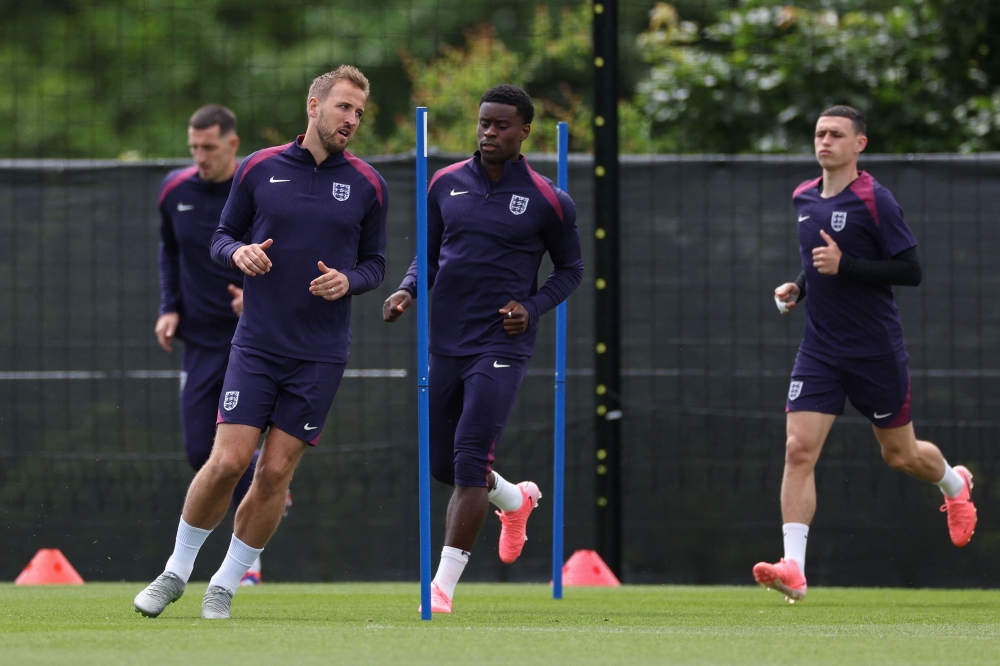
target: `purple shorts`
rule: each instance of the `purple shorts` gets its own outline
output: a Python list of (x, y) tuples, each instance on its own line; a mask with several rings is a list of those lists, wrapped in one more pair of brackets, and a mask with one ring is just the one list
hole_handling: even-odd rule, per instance
[(501, 435), (512, 410), (530, 359), (507, 358), (493, 354), (454, 357), (431, 354), (429, 380), (430, 454), (431, 472), (435, 479), (447, 484), (471, 487), (487, 487), (495, 446)]
[(910, 384), (907, 353), (904, 349), (890, 355), (860, 359), (837, 359), (823, 358), (800, 349), (795, 360), (786, 405), (786, 412), (805, 411), (836, 415), (843, 415), (845, 398), (874, 425), (880, 428), (900, 427), (910, 423)]
[(318, 443), (329, 411), (342, 379), (346, 364), (330, 363), (289, 358), (233, 344), (219, 402), (217, 423), (243, 424), (263, 429), (269, 424), (311, 445)]

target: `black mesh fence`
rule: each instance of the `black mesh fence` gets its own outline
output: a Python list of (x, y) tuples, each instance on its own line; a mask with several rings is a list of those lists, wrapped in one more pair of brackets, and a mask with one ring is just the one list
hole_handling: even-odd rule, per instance
[[(779, 317), (770, 292), (799, 272), (790, 190), (817, 171), (812, 158), (629, 157), (623, 163), (624, 577), (627, 582), (747, 583), (752, 563), (781, 556), (779, 491), (783, 457), (785, 392), (803, 321), (802, 313)], [(169, 553), (190, 471), (182, 453), (177, 394), (180, 356), (162, 353), (151, 334), (158, 303), (156, 190), (170, 164), (0, 161), (0, 555), (0, 579), (12, 579), (39, 547), (60, 547), (87, 580), (145, 580), (158, 572)], [(868, 423), (850, 408), (834, 428), (818, 469), (819, 509), (810, 540), (809, 569), (812, 584), (997, 585), (996, 485), (1000, 362), (994, 208), (1000, 194), (1000, 157), (878, 157), (862, 165), (896, 194), (919, 241), (925, 279), (921, 287), (896, 289), (911, 359), (914, 417), (919, 437), (937, 442), (951, 462), (967, 464), (976, 475), (980, 526), (970, 546), (959, 551), (949, 544), (938, 490), (890, 470), (882, 462)], [(386, 282), (354, 304), (352, 360), (319, 449), (308, 453), (293, 482), (294, 506), (265, 555), (268, 580), (416, 579), (418, 573), (414, 320), (384, 326), (379, 307), (401, 278), (414, 252), (412, 157), (372, 159), (392, 190)], [(567, 453), (567, 551), (593, 545), (592, 275), (570, 300)], [(545, 492), (551, 485), (553, 322), (550, 315), (498, 456), (497, 468), (509, 479), (534, 478)], [(498, 521), (488, 522), (466, 577), (483, 580), (548, 580), (552, 506), (543, 498), (521, 560), (507, 568), (495, 556)], [(591, 163), (581, 156), (572, 161), (570, 190), (579, 208), (585, 258), (592, 256)], [(210, 576), (229, 541), (225, 522), (204, 548), (194, 578)], [(435, 551), (440, 545), (446, 489), (434, 486)], [(554, 177), (553, 158), (536, 157), (532, 167)]]

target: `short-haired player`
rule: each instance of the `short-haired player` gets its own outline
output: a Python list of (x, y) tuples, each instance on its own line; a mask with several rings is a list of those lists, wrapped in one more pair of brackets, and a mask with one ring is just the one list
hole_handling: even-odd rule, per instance
[(223, 518), (234, 489), (253, 456), (259, 435), (268, 430), (250, 489), (238, 509), (228, 554), (203, 595), (202, 619), (228, 618), (236, 586), (274, 533), (283, 515), (288, 484), (307, 447), (317, 445), (349, 357), (351, 298), (376, 288), (383, 280), (388, 196), (385, 182), (374, 169), (345, 150), (363, 117), (369, 91), (368, 80), (355, 67), (343, 66), (314, 80), (306, 100), (307, 132), (289, 144), (259, 151), (243, 159), (211, 246), (211, 255), (220, 265), (238, 267), (244, 274), (244, 309), (235, 334), (217, 411), (218, 430), (211, 455), (189, 488), (173, 551), (163, 574), (135, 597), (135, 610), (153, 618), (183, 593), (201, 545)]
[[(502, 522), (499, 551), (502, 562), (511, 563), (520, 555), (526, 538), (526, 523), (541, 494), (535, 482), (509, 483), (492, 468), (495, 451), (509, 417), (533, 351), (541, 316), (567, 298), (582, 279), (583, 265), (573, 199), (534, 171), (520, 153), (522, 143), (529, 135), (535, 109), (527, 92), (517, 87), (502, 83), (481, 96), (477, 130), (479, 149), (472, 158), (437, 171), (430, 183), (428, 199), (428, 289), (432, 288), (429, 385), (431, 469), (434, 478), (455, 488), (447, 510), (445, 543), (432, 588), (432, 612), (450, 614), (455, 590), (492, 502)], [(399, 287), (383, 304), (383, 320), (394, 323), (411, 305), (416, 294), (416, 260)], [(555, 267), (539, 290), (536, 276), (545, 251)]]
[(785, 556), (776, 564), (761, 562), (754, 567), (754, 577), (761, 585), (781, 591), (792, 602), (806, 597), (805, 556), (809, 526), (816, 509), (815, 466), (831, 427), (848, 399), (871, 423), (884, 459), (891, 467), (938, 486), (943, 495), (951, 541), (958, 547), (968, 544), (976, 525), (976, 511), (971, 499), (972, 475), (964, 466), (951, 467), (934, 444), (916, 438), (911, 420), (910, 379), (902, 327), (892, 292), (892, 285), (918, 286), (922, 277), (914, 238), (893, 195), (866, 172), (857, 170), (858, 158), (867, 145), (865, 116), (850, 106), (836, 106), (824, 111), (816, 123), (814, 145), (823, 176), (798, 185), (793, 195), (798, 221), (802, 273), (795, 281), (778, 286), (773, 295), (783, 315), (808, 295), (804, 336), (794, 364), (786, 406), (787, 432), (785, 464), (781, 495)]

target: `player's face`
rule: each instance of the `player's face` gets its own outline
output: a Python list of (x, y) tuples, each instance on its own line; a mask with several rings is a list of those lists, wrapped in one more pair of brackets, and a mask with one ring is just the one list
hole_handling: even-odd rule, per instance
[(220, 135), (220, 128), (217, 124), (208, 128), (200, 130), (188, 127), (188, 143), (190, 152), (198, 168), (198, 176), (207, 182), (221, 182), (227, 180), (231, 174), (235, 156), (239, 146), (239, 139), (235, 132), (230, 132), (224, 135)]
[(839, 117), (820, 117), (817, 122), (814, 140), (815, 153), (819, 163), (824, 169), (831, 170), (846, 166), (856, 161), (857, 157), (864, 149), (867, 143), (867, 137), (855, 130), (853, 122), (849, 118)]
[(325, 100), (320, 102), (314, 98), (309, 99), (310, 116), (314, 110), (317, 134), (324, 148), (331, 154), (344, 151), (355, 133), (364, 113), (366, 98), (363, 91), (348, 81), (339, 81), (330, 90)]
[(530, 125), (523, 122), (515, 106), (492, 102), (481, 104), (477, 132), (478, 145), (482, 161), (493, 164), (499, 164), (505, 161), (517, 158), (520, 154), (521, 144), (530, 134)]

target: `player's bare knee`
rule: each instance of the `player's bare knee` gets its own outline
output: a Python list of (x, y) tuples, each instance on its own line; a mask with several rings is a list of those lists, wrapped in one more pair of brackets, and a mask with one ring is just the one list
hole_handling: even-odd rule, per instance
[(882, 448), (882, 457), (889, 467), (901, 471), (907, 471), (911, 466), (915, 457), (914, 453), (908, 450), (892, 449)]
[(815, 464), (816, 454), (818, 448), (815, 442), (801, 436), (792, 434), (787, 437), (786, 444), (785, 462), (787, 466), (799, 467), (802, 466), (810, 466)]

